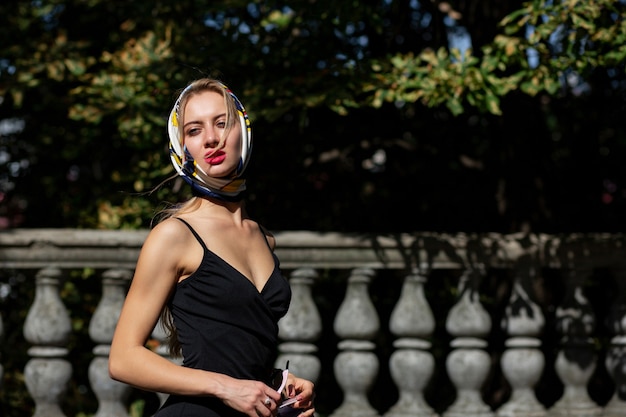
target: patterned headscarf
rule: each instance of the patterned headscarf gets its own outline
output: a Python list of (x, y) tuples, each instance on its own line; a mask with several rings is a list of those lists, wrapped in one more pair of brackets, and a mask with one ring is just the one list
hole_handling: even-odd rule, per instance
[(225, 85), (217, 82), (233, 100), (238, 113), (241, 132), (241, 158), (237, 168), (226, 177), (220, 178), (210, 177), (198, 166), (183, 143), (179, 128), (180, 106), (181, 100), (193, 86), (193, 83), (186, 87), (179, 96), (169, 116), (167, 129), (170, 143), (170, 153), (171, 161), (176, 171), (186, 182), (190, 184), (193, 190), (203, 195), (230, 201), (235, 201), (241, 198), (241, 193), (246, 189), (245, 180), (242, 175), (249, 161), (252, 145), (252, 138), (250, 122), (245, 109), (242, 104), (232, 91)]

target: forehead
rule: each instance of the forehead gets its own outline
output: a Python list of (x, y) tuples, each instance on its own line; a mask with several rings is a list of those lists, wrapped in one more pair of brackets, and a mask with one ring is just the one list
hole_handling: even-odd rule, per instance
[(195, 115), (208, 115), (225, 114), (227, 110), (227, 107), (224, 101), (224, 97), (219, 93), (212, 91), (204, 91), (199, 93), (193, 94), (187, 100), (182, 114), (187, 117)]

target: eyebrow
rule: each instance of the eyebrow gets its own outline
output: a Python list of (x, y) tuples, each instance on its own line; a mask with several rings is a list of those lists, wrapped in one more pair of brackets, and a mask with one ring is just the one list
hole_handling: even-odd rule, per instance
[[(204, 122), (200, 120), (193, 120), (184, 124), (183, 127), (184, 128), (190, 125), (201, 124), (205, 123)], [(227, 116), (226, 112), (221, 114), (217, 115), (216, 116), (212, 118), (212, 120), (216, 120)]]
[(185, 128), (191, 125), (196, 125), (204, 123), (200, 121), (192, 121), (185, 123), (183, 126), (183, 128)]

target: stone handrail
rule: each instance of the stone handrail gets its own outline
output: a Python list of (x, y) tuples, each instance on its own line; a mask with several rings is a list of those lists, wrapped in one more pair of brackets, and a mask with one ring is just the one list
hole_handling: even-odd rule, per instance
[[(626, 236), (611, 234), (579, 234), (557, 235), (533, 234), (445, 234), (441, 233), (389, 234), (361, 234), (321, 233), (305, 231), (290, 231), (275, 233), (279, 245), (277, 251), (282, 265), (288, 268), (304, 267), (321, 268), (351, 268), (356, 266), (373, 268), (410, 269), (423, 266), (436, 269), (462, 266), (477, 261), (493, 267), (511, 267), (520, 257), (534, 256), (540, 265), (558, 267), (569, 257), (577, 257), (579, 261), (588, 261), (593, 267), (618, 265), (624, 261), (623, 252), (626, 245)], [(144, 230), (123, 231), (67, 229), (16, 229), (0, 231), (0, 268), (38, 268), (52, 265), (62, 268), (111, 268), (116, 267), (133, 268), (142, 244), (148, 232)]]
[[(334, 417), (479, 416), (626, 416), (626, 303), (623, 296), (626, 285), (626, 237), (614, 234), (447, 234), (443, 233), (353, 234), (288, 231), (275, 233), (281, 265), (293, 288), (293, 300), (288, 314), (280, 323), (279, 366), (289, 359), (293, 372), (335, 388), (335, 396), (320, 388), (318, 410)], [(92, 268), (101, 279), (100, 301), (88, 324), (93, 356), (88, 370), (90, 385), (98, 403), (96, 417), (129, 415), (127, 400), (131, 388), (107, 378), (108, 349), (134, 265), (147, 232), (64, 229), (19, 229), (0, 232), (0, 270), (5, 276), (18, 271), (34, 273), (35, 295), (22, 328), (30, 359), (23, 370), (25, 383), (34, 404), (33, 416), (68, 416), (63, 405), (66, 388), (76, 372), (68, 346), (73, 331), (60, 289), (68, 271)], [(591, 304), (586, 294), (590, 281), (605, 279), (616, 289), (610, 308)], [(453, 282), (454, 301), (446, 306), (428, 290), (441, 276)], [(550, 403), (536, 392), (553, 368), (562, 389)], [(549, 291), (548, 276), (559, 276), (564, 285), (555, 305), (534, 294)], [(588, 394), (591, 382), (612, 391), (600, 402)], [(386, 301), (372, 289), (382, 279), (396, 299)], [(154, 332), (155, 350), (164, 356), (162, 330), (158, 325)], [(340, 297), (316, 292), (323, 274), (333, 278), (322, 284)], [(503, 300), (500, 309), (495, 304), (486, 309), (483, 299), (499, 298)], [(331, 340), (336, 346), (329, 363), (327, 342)], [(445, 391), (453, 394), (448, 402), (436, 396)], [(598, 362), (603, 360), (606, 372), (597, 376)], [(485, 286), (485, 280), (497, 281), (497, 286)], [(0, 359), (0, 366), (8, 360), (6, 351)], [(544, 340), (556, 340), (556, 346), (548, 346)], [(605, 271), (600, 279), (595, 271)], [(442, 383), (447, 390), (432, 385)], [(549, 349), (559, 352), (553, 358)]]

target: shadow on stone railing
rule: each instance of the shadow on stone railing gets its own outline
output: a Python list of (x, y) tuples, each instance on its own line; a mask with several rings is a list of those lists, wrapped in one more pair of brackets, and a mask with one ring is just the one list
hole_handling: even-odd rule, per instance
[[(317, 382), (317, 413), (334, 417), (479, 416), (626, 416), (626, 291), (625, 237), (620, 235), (479, 235), (426, 233), (395, 235), (351, 235), (334, 233), (282, 232), (276, 234), (280, 263), (293, 288), (293, 298), (288, 315), (281, 321), (278, 366), (289, 360), (292, 371)], [(0, 388), (3, 416), (134, 416), (151, 414), (166, 396), (138, 392), (107, 377), (108, 350), (127, 287), (146, 231), (15, 230), (0, 232), (0, 274), (5, 340), (0, 358), (5, 384)], [(164, 356), (162, 330), (157, 325), (149, 346)]]

